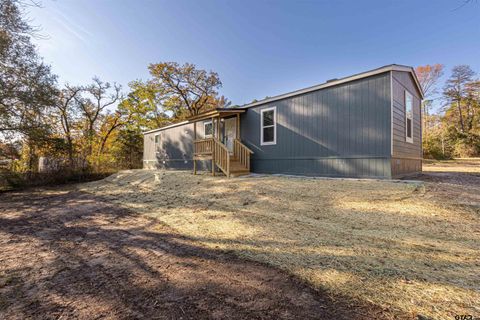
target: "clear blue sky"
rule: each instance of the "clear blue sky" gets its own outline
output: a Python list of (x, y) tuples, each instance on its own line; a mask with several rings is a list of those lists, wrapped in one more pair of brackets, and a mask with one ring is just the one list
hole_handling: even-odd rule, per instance
[(147, 64), (164, 61), (191, 62), (202, 68), (218, 72), (223, 83), (222, 93), (234, 103), (239, 104), (320, 83), (328, 79), (346, 76), (392, 63), (415, 66), (442, 62), (448, 69), (457, 64), (468, 64), (480, 73), (480, 2), (475, 1), (456, 10), (465, 0), (359, 1), (330, 0), (326, 1), (247, 1), (173, 0), (169, 1), (111, 0), (43, 0), (43, 8), (28, 9), (33, 22), (43, 28), (42, 34), (50, 36), (45, 40), (36, 40), (41, 54), (59, 76), (62, 83), (86, 84), (95, 74), (108, 81), (116, 81), (126, 87), (131, 80), (148, 78)]

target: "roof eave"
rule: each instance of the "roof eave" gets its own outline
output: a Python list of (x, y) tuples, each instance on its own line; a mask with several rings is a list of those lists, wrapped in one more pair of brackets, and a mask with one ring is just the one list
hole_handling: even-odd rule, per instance
[(181, 122), (180, 122), (169, 125), (159, 128), (146, 131), (142, 132), (142, 134), (146, 134), (153, 133), (159, 131), (160, 131), (171, 128), (183, 125), (189, 123), (189, 121), (183, 121)]
[(215, 108), (217, 109), (210, 110), (188, 118), (186, 119), (190, 122), (194, 122), (203, 120), (211, 118), (227, 116), (228, 115), (233, 115), (246, 112), (245, 111), (245, 109), (241, 108)]
[(336, 80), (324, 83), (310, 87), (275, 96), (270, 98), (259, 101), (241, 106), (241, 108), (248, 108), (257, 106), (287, 98), (322, 89), (334, 86), (364, 78), (390, 71), (397, 71), (410, 72), (412, 75), (421, 95), (422, 100), (424, 98), (424, 94), (414, 70), (412, 67), (400, 65), (393, 64), (386, 66), (382, 67), (372, 70), (361, 73)]
[(219, 108), (210, 110), (198, 115), (187, 118), (187, 120), (169, 125), (163, 127), (142, 132), (143, 135), (148, 134), (179, 126), (204, 120), (212, 117), (223, 116), (231, 114), (234, 115), (238, 113), (244, 113), (246, 110), (242, 108)]

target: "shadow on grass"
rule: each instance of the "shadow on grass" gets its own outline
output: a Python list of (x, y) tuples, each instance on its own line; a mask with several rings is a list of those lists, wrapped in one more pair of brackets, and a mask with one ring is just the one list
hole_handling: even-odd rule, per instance
[(156, 221), (110, 204), (104, 199), (75, 191), (63, 192), (53, 189), (46, 197), (42, 192), (1, 194), (0, 211), (0, 246), (2, 250), (0, 273), (0, 318), (40, 318), (79, 317), (144, 318), (193, 319), (229, 318), (242, 319), (258, 318), (267, 319), (358, 319), (387, 318), (387, 314), (379, 307), (352, 301), (346, 298), (312, 290), (297, 278), (258, 263), (241, 260), (230, 254), (202, 247), (196, 244), (194, 240), (178, 235), (166, 226), (159, 227)]

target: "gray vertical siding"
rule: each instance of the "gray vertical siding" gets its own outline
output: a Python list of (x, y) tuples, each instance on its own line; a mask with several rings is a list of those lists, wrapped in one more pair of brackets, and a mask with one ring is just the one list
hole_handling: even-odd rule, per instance
[[(144, 168), (151, 169), (175, 169), (188, 170), (193, 169), (193, 150), (194, 128), (194, 124), (190, 123), (181, 125), (145, 134), (144, 137)], [(197, 138), (200, 139), (204, 137), (204, 129), (203, 122), (197, 122)], [(199, 169), (209, 169), (209, 162), (205, 161), (198, 161)], [(161, 135), (161, 142), (157, 149), (155, 149), (155, 135)]]
[[(413, 173), (421, 171), (422, 146), (421, 115), (421, 95), (413, 79), (411, 74), (407, 72), (392, 71), (392, 92), (393, 96), (392, 103), (392, 123), (393, 127), (392, 154), (392, 176), (398, 176)], [(406, 142), (405, 115), (405, 89), (413, 96), (413, 143)]]
[[(389, 178), (391, 174), (391, 127), (390, 72), (287, 98), (251, 108), (241, 116), (241, 140), (256, 153), (252, 156), (252, 171), (262, 173), (278, 173), (319, 176), (350, 177), (382, 177)], [(260, 110), (274, 106), (277, 110), (277, 145), (262, 146), (260, 142)]]
[(155, 133), (147, 133), (149, 134), (144, 134), (144, 149), (143, 154), (144, 168), (146, 163), (151, 163), (152, 161), (156, 161), (155, 149), (154, 138)]
[[(251, 166), (253, 172), (264, 173), (277, 173), (316, 176), (347, 177), (368, 177), (389, 178), (421, 170), (421, 122), (420, 107), (421, 95), (410, 73), (393, 71), (286, 98), (249, 108), (241, 117), (241, 140), (255, 152), (252, 157)], [(144, 153), (144, 168), (193, 169), (193, 124), (189, 123), (145, 134)], [(260, 142), (260, 110), (275, 106), (277, 113), (277, 129), (276, 144), (262, 146)], [(407, 89), (414, 97), (413, 145), (405, 141), (405, 116), (404, 93)], [(197, 122), (197, 138), (204, 138), (204, 129), (203, 122)], [(155, 151), (155, 134), (161, 134), (163, 144)], [(210, 161), (199, 163), (199, 168), (210, 170)]]

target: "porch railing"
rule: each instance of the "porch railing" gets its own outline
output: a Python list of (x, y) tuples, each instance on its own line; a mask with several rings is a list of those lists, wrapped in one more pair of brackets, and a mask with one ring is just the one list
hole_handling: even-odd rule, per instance
[[(250, 171), (250, 157), (253, 152), (238, 139), (234, 139), (233, 150), (233, 154), (232, 156), (229, 150), (221, 141), (214, 137), (215, 138), (211, 138), (196, 140), (194, 142), (194, 174), (196, 174), (196, 164), (195, 160), (199, 160), (207, 158), (212, 160), (212, 174), (215, 175), (215, 170), (214, 166), (217, 166), (228, 178), (233, 174), (240, 172), (238, 171), (244, 172), (244, 169)], [(232, 160), (234, 163), (232, 168), (231, 166)]]
[(250, 171), (250, 157), (252, 153), (253, 155), (253, 151), (251, 150), (242, 143), (238, 139), (234, 139), (233, 152), (234, 156), (244, 167)]
[(208, 139), (204, 139), (196, 140), (194, 142), (194, 153), (197, 155), (205, 155), (212, 154), (214, 141), (213, 143), (213, 138), (206, 138)]
[(213, 138), (214, 147), (213, 158), (215, 165), (217, 165), (224, 173), (227, 177), (230, 177), (230, 153), (227, 147), (223, 144), (217, 139)]

